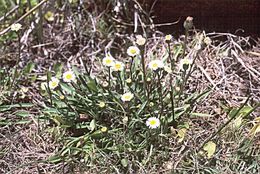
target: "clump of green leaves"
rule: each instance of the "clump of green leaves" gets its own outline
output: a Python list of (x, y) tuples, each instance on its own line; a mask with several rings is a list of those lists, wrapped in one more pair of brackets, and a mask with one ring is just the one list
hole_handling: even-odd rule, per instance
[[(50, 119), (52, 123), (67, 130), (71, 137), (64, 137), (65, 143), (57, 157), (50, 159), (54, 162), (75, 158), (82, 159), (86, 163), (90, 165), (99, 162), (100, 158), (113, 160), (121, 164), (122, 170), (129, 166), (137, 165), (140, 163), (145, 166), (149, 163), (153, 163), (152, 158), (157, 152), (162, 151), (166, 152), (169, 150), (166, 145), (171, 137), (171, 129), (178, 129), (179, 142), (182, 142), (189, 126), (183, 123), (183, 117), (188, 117), (192, 109), (194, 103), (208, 93), (208, 91), (198, 94), (191, 94), (187, 92), (185, 88), (189, 77), (192, 73), (195, 65), (196, 58), (203, 46), (198, 49), (194, 49), (193, 56), (186, 55), (185, 45), (189, 44), (187, 40), (183, 43), (175, 40), (175, 44), (170, 34), (163, 38), (166, 52), (164, 53), (163, 58), (156, 57), (152, 54), (148, 56), (146, 44), (147, 39), (142, 36), (137, 36), (135, 42), (129, 43), (129, 47), (125, 48), (125, 52), (120, 54), (128, 56), (124, 61), (115, 59), (109, 52), (96, 62), (101, 68), (97, 74), (92, 74), (89, 70), (90, 68), (85, 67), (86, 72), (83, 72), (74, 67), (63, 73), (61, 66), (56, 67), (56, 74), (48, 73), (46, 82), (42, 84), (42, 94), (47, 98), (44, 113), (46, 117)], [(203, 45), (202, 40), (198, 44), (194, 39), (190, 44)]]

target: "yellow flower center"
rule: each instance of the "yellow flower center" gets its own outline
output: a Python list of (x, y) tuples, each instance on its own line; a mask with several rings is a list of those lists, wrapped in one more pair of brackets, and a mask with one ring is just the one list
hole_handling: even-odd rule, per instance
[(72, 79), (72, 74), (67, 74), (66, 77), (66, 79)]
[(157, 121), (156, 123), (156, 120), (151, 120), (150, 123), (150, 125), (156, 125)]
[(121, 64), (115, 64), (115, 68), (118, 69), (122, 68), (121, 67)]
[(125, 98), (126, 99), (128, 100), (132, 97), (130, 95), (126, 95)]
[(156, 63), (152, 64), (153, 69), (154, 68), (157, 68), (159, 66), (157, 65), (159, 64)]
[(136, 54), (136, 50), (134, 49), (132, 49), (130, 50), (131, 54)]
[(107, 63), (105, 64), (111, 64), (112, 62), (112, 60), (111, 59), (107, 59), (105, 62)]
[(57, 86), (57, 82), (53, 81), (51, 83), (52, 88), (53, 87)]

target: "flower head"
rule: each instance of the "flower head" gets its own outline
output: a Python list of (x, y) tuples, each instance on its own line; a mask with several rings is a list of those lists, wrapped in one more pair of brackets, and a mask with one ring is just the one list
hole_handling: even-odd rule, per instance
[(121, 100), (124, 102), (130, 101), (134, 96), (131, 92), (128, 92), (126, 93), (121, 96)]
[(172, 40), (172, 35), (169, 34), (165, 36), (165, 41), (169, 42), (170, 41)]
[(129, 78), (125, 80), (127, 84), (129, 84), (133, 81)]
[(141, 35), (137, 35), (136, 37), (136, 41), (137, 45), (141, 46), (145, 44), (146, 43), (146, 39)]
[(130, 46), (127, 50), (127, 54), (132, 57), (133, 57), (140, 54), (140, 51), (138, 47), (134, 46)]
[(107, 132), (108, 128), (107, 127), (103, 127), (99, 130), (101, 130), (101, 132), (104, 132), (102, 133)]
[(148, 66), (150, 66), (148, 67), (154, 71), (158, 70), (156, 69), (163, 68), (164, 67), (164, 63), (160, 60), (154, 60), (150, 62)]
[(114, 62), (114, 58), (109, 54), (107, 54), (105, 58), (103, 58), (102, 62), (104, 66), (113, 67), (115, 63)]
[(187, 58), (183, 58), (185, 59), (181, 59), (180, 62), (180, 69), (185, 70), (187, 70), (192, 63), (192, 60)]
[(160, 120), (158, 118), (154, 117), (151, 117), (147, 119), (146, 124), (150, 129), (154, 129), (159, 127), (160, 125)]
[(20, 30), (22, 26), (20, 23), (15, 23), (17, 24), (13, 24), (11, 25), (11, 29), (12, 31), (16, 31), (16, 32)]
[(101, 100), (98, 104), (98, 105), (100, 108), (104, 108), (106, 105), (106, 103), (102, 101)]
[(66, 82), (71, 82), (76, 80), (76, 79), (75, 75), (73, 71), (67, 71), (63, 73), (63, 81)]
[(59, 79), (55, 77), (53, 77), (52, 77), (50, 82), (49, 80), (49, 88), (51, 89), (55, 89), (59, 84)]
[(123, 70), (125, 65), (124, 64), (124, 63), (117, 61), (116, 61), (112, 67), (112, 70), (115, 71), (122, 71)]

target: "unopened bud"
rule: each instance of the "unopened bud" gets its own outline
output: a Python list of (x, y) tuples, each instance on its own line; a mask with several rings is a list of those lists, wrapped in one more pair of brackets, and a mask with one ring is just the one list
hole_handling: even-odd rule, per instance
[(186, 30), (190, 30), (193, 26), (193, 17), (188, 16), (184, 22), (184, 24), (183, 25)]

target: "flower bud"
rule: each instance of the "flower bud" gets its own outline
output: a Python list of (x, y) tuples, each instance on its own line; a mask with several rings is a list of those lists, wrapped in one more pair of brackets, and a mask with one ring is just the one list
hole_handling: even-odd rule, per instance
[(193, 26), (193, 17), (188, 16), (184, 22), (184, 24), (183, 25), (186, 30), (190, 30)]

